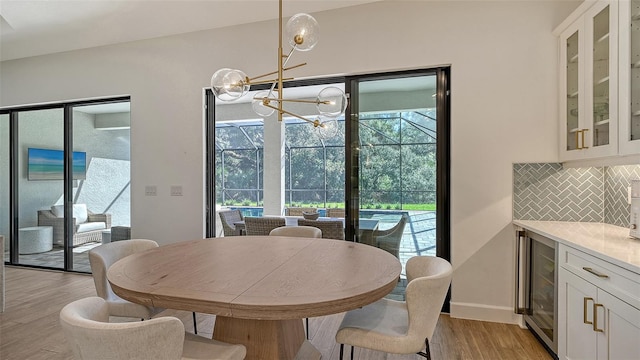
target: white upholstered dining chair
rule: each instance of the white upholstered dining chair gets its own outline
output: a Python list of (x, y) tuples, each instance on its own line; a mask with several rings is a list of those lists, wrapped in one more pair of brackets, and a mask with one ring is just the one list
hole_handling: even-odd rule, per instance
[(223, 359), (240, 360), (245, 358), (246, 348), (242, 345), (234, 345), (204, 338), (196, 335), (185, 333), (184, 327), (181, 321), (174, 317), (162, 317), (140, 322), (109, 323), (109, 305), (104, 299), (97, 297), (90, 297), (75, 301), (65, 306), (60, 313), (60, 323), (66, 338), (70, 345), (75, 358), (80, 359), (127, 359)]
[(341, 344), (340, 349), (340, 360), (343, 355), (344, 344), (351, 345), (351, 359), (353, 359), (353, 346), (397, 354), (411, 354), (416, 353), (430, 359), (429, 341), (433, 335), (452, 277), (452, 267), (449, 262), (441, 258), (429, 256), (416, 256), (409, 259), (406, 265), (408, 283), (406, 289), (406, 302), (393, 300), (384, 298), (378, 301), (358, 309), (347, 312), (336, 335), (336, 342)]
[[(311, 226), (282, 226), (274, 229), (270, 231), (269, 236), (285, 236), (294, 237), (317, 238), (322, 238), (322, 232), (319, 228)], [(309, 320), (307, 317), (305, 320), (306, 338), (309, 339)]]
[[(117, 261), (132, 254), (150, 249), (157, 248), (158, 244), (154, 240), (140, 239), (132, 239), (114, 242), (101, 245), (94, 248), (89, 251), (89, 259), (97, 295), (102, 298), (108, 303), (111, 316), (124, 317), (133, 317), (143, 319), (149, 319), (154, 315), (164, 310), (130, 302), (121, 298), (113, 292), (106, 276), (108, 268)], [(194, 331), (197, 335), (196, 317), (195, 312), (193, 313)]]
[(271, 236), (285, 236), (294, 237), (317, 238), (322, 238), (322, 232), (319, 228), (310, 226), (286, 226), (273, 229), (269, 234)]

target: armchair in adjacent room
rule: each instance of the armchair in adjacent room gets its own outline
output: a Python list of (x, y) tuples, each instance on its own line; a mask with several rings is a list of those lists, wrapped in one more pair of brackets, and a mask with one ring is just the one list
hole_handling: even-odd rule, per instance
[[(73, 204), (73, 242), (72, 246), (76, 246), (91, 242), (101, 242), (103, 231), (111, 228), (111, 214), (96, 214), (88, 210), (85, 204)], [(64, 237), (64, 209), (63, 205), (53, 205), (50, 210), (38, 210), (38, 226), (53, 226), (53, 243), (57, 245), (62, 245)]]

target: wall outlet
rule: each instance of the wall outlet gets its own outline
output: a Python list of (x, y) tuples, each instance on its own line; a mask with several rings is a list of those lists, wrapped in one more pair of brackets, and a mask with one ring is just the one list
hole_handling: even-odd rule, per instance
[(145, 196), (157, 196), (157, 186), (153, 185), (149, 185), (145, 186)]
[(170, 195), (173, 196), (181, 196), (183, 195), (183, 191), (182, 186), (178, 185), (172, 185), (170, 188)]

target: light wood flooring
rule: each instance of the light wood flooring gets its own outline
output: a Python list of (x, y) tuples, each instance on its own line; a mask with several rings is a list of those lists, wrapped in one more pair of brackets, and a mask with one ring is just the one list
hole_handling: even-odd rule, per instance
[[(39, 359), (55, 360), (60, 359), (71, 359), (72, 355), (58, 324), (58, 313), (64, 305), (77, 299), (95, 295), (94, 285), (91, 276), (87, 275), (8, 267), (5, 269), (6, 281), (6, 308), (4, 313), (0, 313), (0, 359), (6, 360)], [(513, 325), (454, 319), (444, 314), (440, 317), (437, 328), (431, 343), (431, 352), (433, 360), (442, 359), (552, 359), (529, 331)], [(311, 341), (322, 354), (322, 359), (339, 360), (339, 346), (335, 342), (334, 336), (342, 318), (343, 313), (329, 316), (310, 319), (310, 333)], [(377, 360), (424, 359), (416, 355), (394, 355), (356, 348), (354, 358), (361, 360)], [(215, 316), (197, 313), (199, 335), (211, 337)], [(184, 323), (187, 331), (193, 332), (191, 312), (167, 310), (160, 315), (178, 316)], [(345, 346), (345, 355), (349, 354), (349, 348)]]

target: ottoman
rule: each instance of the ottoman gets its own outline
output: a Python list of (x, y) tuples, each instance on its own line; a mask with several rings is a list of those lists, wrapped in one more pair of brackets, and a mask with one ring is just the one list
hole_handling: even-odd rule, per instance
[(111, 228), (111, 242), (112, 242), (131, 239), (131, 228), (126, 226), (114, 226), (112, 227)]
[(18, 240), (19, 244), (19, 254), (31, 254), (51, 251), (53, 247), (53, 226), (35, 226), (33, 227), (28, 227), (19, 229), (19, 236)]

